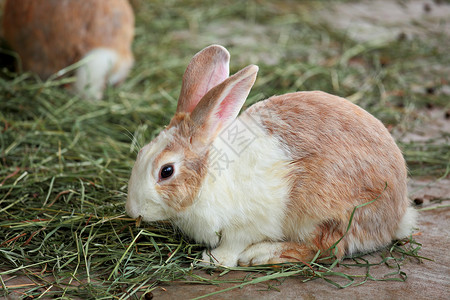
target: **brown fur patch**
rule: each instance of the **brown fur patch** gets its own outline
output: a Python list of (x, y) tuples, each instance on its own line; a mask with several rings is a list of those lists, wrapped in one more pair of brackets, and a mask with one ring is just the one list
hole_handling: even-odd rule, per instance
[(317, 252), (310, 247), (306, 245), (290, 242), (280, 242), (281, 252), (279, 256), (273, 257), (267, 261), (267, 264), (276, 264), (290, 262), (301, 262), (306, 264), (313, 259)]
[[(314, 249), (323, 251), (321, 257), (331, 256), (329, 255), (333, 254), (328, 251), (324, 251), (331, 248), (344, 234), (347, 226), (339, 221), (327, 220), (318, 226), (311, 240), (311, 244), (314, 245)], [(345, 255), (345, 250), (347, 247), (345, 240), (336, 245), (337, 250), (332, 248), (333, 253), (339, 258), (341, 258)]]
[[(259, 116), (267, 133), (277, 138), (281, 146), (291, 158), (291, 171), (287, 179), (291, 185), (290, 199), (288, 204), (285, 228), (286, 240), (302, 240), (313, 250), (326, 250), (344, 234), (353, 207), (379, 197), (377, 201), (356, 211), (352, 226), (338, 248), (341, 256), (348, 250), (349, 241), (357, 241), (361, 244), (373, 241), (379, 246), (389, 243), (393, 237), (399, 222), (409, 203), (406, 192), (406, 166), (402, 155), (386, 128), (376, 119), (364, 110), (344, 99), (321, 92), (301, 92), (274, 97), (253, 106), (247, 112)], [(297, 228), (306, 222), (319, 224), (310, 236), (300, 236), (291, 228)], [(389, 187), (384, 191), (386, 182)]]
[(164, 198), (168, 205), (177, 211), (181, 211), (190, 206), (191, 206), (201, 187), (202, 183), (207, 171), (207, 154), (193, 147), (191, 138), (193, 129), (189, 114), (181, 113), (175, 115), (166, 130), (172, 127), (178, 127), (173, 137), (173, 141), (167, 145), (165, 149), (155, 158), (153, 168), (158, 168), (163, 164), (162, 159), (168, 152), (183, 154), (183, 160), (176, 176), (166, 181), (163, 181), (156, 185), (156, 190)]

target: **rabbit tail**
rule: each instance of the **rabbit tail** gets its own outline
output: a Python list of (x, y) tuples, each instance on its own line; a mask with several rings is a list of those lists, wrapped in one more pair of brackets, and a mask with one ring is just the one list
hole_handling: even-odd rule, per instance
[(410, 236), (411, 235), (413, 230), (416, 225), (417, 216), (417, 212), (412, 206), (408, 207), (399, 224), (395, 236), (396, 239), (402, 239)]

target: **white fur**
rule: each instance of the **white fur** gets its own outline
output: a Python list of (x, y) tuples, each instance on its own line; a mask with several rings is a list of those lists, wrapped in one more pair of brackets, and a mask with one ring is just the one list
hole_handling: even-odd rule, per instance
[(252, 245), (239, 255), (239, 263), (245, 266), (252, 265), (258, 265), (265, 264), (270, 261), (270, 260), (280, 256), (282, 248), (280, 243), (263, 242), (256, 244)]
[(124, 56), (120, 57), (115, 66), (115, 67), (110, 75), (109, 74), (108, 83), (110, 85), (114, 85), (118, 84), (124, 80), (130, 71), (134, 63), (134, 61), (132, 57), (125, 58)]
[(115, 84), (124, 79), (128, 73), (133, 63), (133, 60), (127, 60), (120, 56), (115, 50), (104, 48), (97, 48), (87, 53), (81, 61), (82, 63), (81, 67), (77, 69), (76, 76), (77, 80), (75, 84), (75, 88), (79, 94), (86, 98), (97, 99), (101, 99), (103, 95), (103, 90), (105, 87), (106, 83)]
[(408, 207), (400, 222), (397, 230), (394, 236), (398, 239), (406, 238), (406, 237), (410, 236), (413, 230), (416, 226), (417, 216), (417, 210), (416, 210), (412, 207)]
[[(155, 186), (158, 179), (159, 168), (153, 169), (152, 165), (157, 154), (161, 153), (164, 148), (171, 142), (175, 128), (172, 128), (167, 131), (164, 131), (151, 143), (142, 148), (134, 165), (128, 187), (128, 196), (125, 208), (128, 215), (134, 218), (141, 216), (144, 221), (152, 221), (165, 220), (171, 217), (175, 212), (170, 208), (156, 191)], [(171, 157), (166, 159), (176, 164), (181, 162), (183, 158), (179, 154), (175, 154)], [(175, 167), (175, 170), (179, 169)]]
[[(199, 242), (205, 243), (212, 248), (217, 247), (211, 253), (215, 263), (232, 267), (237, 265), (239, 254), (251, 244), (267, 240), (283, 240), (282, 226), (285, 214), (286, 202), (288, 198), (289, 190), (285, 182), (287, 168), (281, 164), (286, 163), (290, 160), (280, 148), (276, 139), (267, 135), (245, 112), (238, 120), (248, 124), (256, 139), (239, 155), (232, 151), (225, 141), (219, 137), (214, 141), (213, 146), (224, 151), (235, 161), (219, 174), (210, 169), (200, 193), (192, 206), (176, 216), (175, 224), (187, 234)], [(209, 259), (206, 252), (203, 259)]]

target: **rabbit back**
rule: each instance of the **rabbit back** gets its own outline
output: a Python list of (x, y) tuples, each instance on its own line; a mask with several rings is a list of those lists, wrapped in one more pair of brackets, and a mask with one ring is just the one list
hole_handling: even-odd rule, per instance
[(388, 131), (381, 122), (364, 110), (345, 99), (322, 92), (299, 92), (270, 98), (252, 106), (246, 112), (260, 120), (262, 126), (267, 134), (276, 138), (280, 146), (290, 159), (289, 165), (290, 171), (286, 179), (291, 185), (284, 226), (284, 236), (291, 241), (306, 241), (324, 251), (346, 232), (349, 220), (355, 206), (377, 199), (375, 203), (356, 209), (350, 230), (342, 241), (342, 251), (348, 253), (373, 250), (391, 241), (400, 231), (411, 232), (398, 227), (411, 226), (413, 213), (409, 213), (406, 221), (402, 219), (409, 205), (406, 183), (407, 173), (405, 162), (401, 152)]

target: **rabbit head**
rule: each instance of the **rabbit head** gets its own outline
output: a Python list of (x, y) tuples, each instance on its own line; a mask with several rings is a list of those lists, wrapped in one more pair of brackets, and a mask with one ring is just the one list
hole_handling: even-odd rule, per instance
[(209, 147), (222, 129), (235, 120), (255, 80), (258, 69), (255, 65), (248, 66), (229, 78), (229, 53), (224, 47), (212, 45), (199, 52), (193, 57), (184, 74), (180, 96), (175, 114), (170, 123), (152, 142), (141, 149), (136, 160), (129, 183), (126, 210), (131, 217), (141, 216), (144, 221), (152, 221), (168, 219), (175, 217), (177, 213), (192, 205), (200, 191), (203, 182), (208, 170), (207, 166)]

